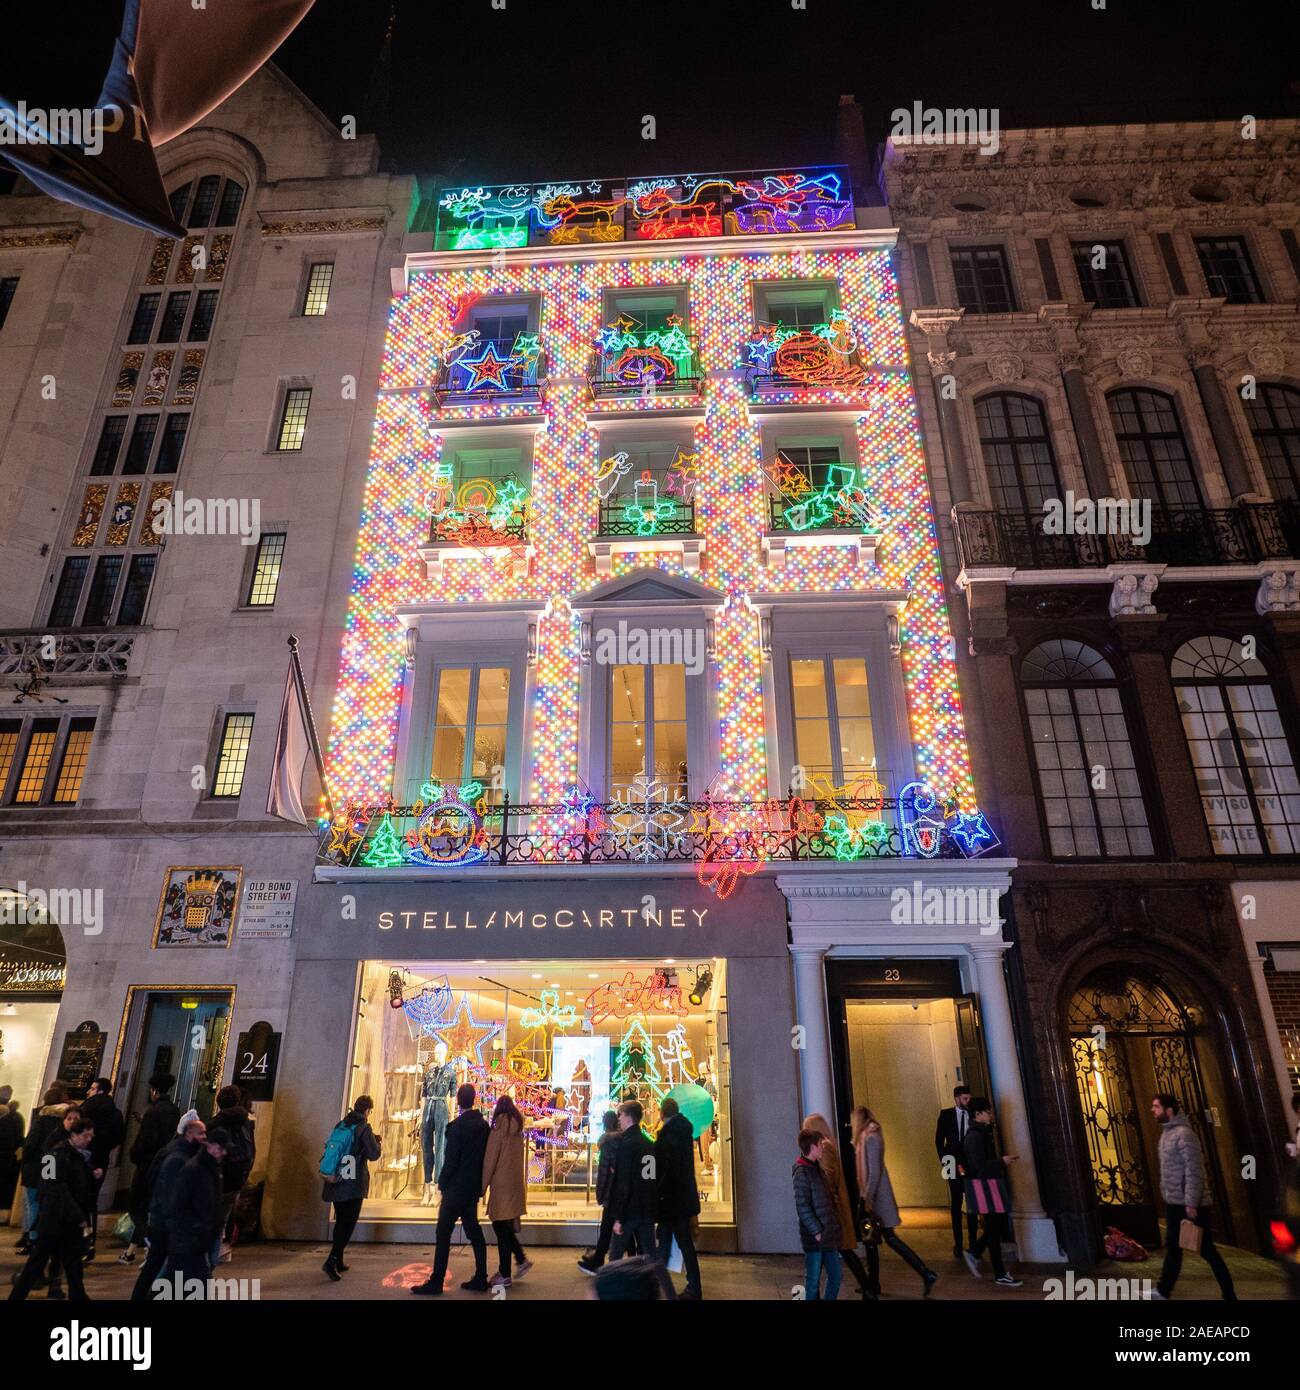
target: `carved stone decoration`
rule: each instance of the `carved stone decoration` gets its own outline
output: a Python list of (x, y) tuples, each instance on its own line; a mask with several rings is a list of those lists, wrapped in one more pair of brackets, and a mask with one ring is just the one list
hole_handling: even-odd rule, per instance
[(1138, 378), (1149, 378), (1153, 372), (1154, 362), (1152, 354), (1145, 348), (1134, 346), (1127, 346), (1120, 349), (1116, 356), (1117, 365), (1124, 376)]
[(311, 221), (303, 220), (266, 222), (260, 230), (263, 237), (313, 236), (385, 230), (386, 220), (382, 216), (331, 219)]
[(957, 358), (957, 353), (950, 351), (945, 352), (927, 352), (927, 360), (933, 374), (942, 375), (950, 373)]
[(1137, 573), (1129, 572), (1115, 575), (1109, 605), (1110, 615), (1114, 618), (1139, 615), (1149, 615), (1157, 612), (1152, 599), (1160, 578), (1155, 572)]
[(1300, 570), (1272, 569), (1262, 574), (1255, 602), (1256, 611), (1262, 615), (1286, 612), (1300, 611)]
[(26, 249), (68, 247), (75, 245), (81, 234), (81, 227), (73, 228), (57, 228), (33, 229), (29, 231), (6, 230), (0, 233), (0, 249)]
[(1257, 343), (1247, 351), (1247, 361), (1257, 373), (1268, 375), (1280, 374), (1285, 368), (1285, 354), (1281, 348), (1274, 345)]
[(993, 380), (1003, 383), (1010, 383), (1021, 379), (1025, 373), (1025, 365), (1023, 360), (1018, 354), (1001, 353), (988, 359), (988, 372)]

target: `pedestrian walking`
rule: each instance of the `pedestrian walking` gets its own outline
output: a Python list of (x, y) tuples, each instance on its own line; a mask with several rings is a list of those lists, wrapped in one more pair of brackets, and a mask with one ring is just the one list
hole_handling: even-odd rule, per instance
[(1206, 1179), (1204, 1157), (1200, 1141), (1176, 1096), (1162, 1092), (1152, 1099), (1152, 1116), (1160, 1127), (1159, 1156), (1161, 1196), (1166, 1205), (1165, 1257), (1159, 1281), (1149, 1297), (1162, 1301), (1170, 1299), (1181, 1271), (1183, 1248), (1180, 1235), (1185, 1222), (1191, 1222), (1199, 1232), (1199, 1253), (1212, 1270), (1224, 1301), (1236, 1301), (1235, 1288), (1226, 1263), (1214, 1244), (1210, 1225), (1211, 1198)]
[[(944, 1179), (949, 1189), (954, 1259), (961, 1259), (963, 1254), (962, 1228), (962, 1213), (965, 1194), (965, 1182), (962, 1166), (963, 1141), (972, 1121), (969, 1109), (971, 1092), (968, 1086), (958, 1084), (953, 1093), (954, 1105), (939, 1112), (935, 1135), (935, 1145)], [(967, 1249), (977, 1240), (977, 1215), (968, 1208), (966, 1213)]]
[[(880, 1227), (880, 1239), (921, 1277), (925, 1296), (929, 1295), (939, 1276), (897, 1235), (895, 1230), (900, 1223), (900, 1215), (885, 1162), (885, 1144), (882, 1127), (866, 1106), (859, 1106), (853, 1111), (852, 1128), (857, 1177), (864, 1213), (874, 1216)], [(873, 1240), (866, 1244), (869, 1273), (869, 1291), (873, 1297), (880, 1297), (878, 1243)]]
[(971, 1100), (968, 1108), (972, 1122), (963, 1140), (962, 1157), (967, 1187), (965, 1198), (968, 1212), (976, 1211), (984, 1221), (982, 1231), (963, 1256), (969, 1269), (976, 1278), (982, 1277), (980, 1259), (987, 1249), (997, 1285), (1010, 1288), (1021, 1287), (1024, 1282), (1007, 1272), (1002, 1258), (1002, 1245), (1008, 1234), (1008, 1218), (1011, 1206), (1005, 1165), (1019, 1160), (1015, 1154), (999, 1155), (993, 1128), (992, 1103), (985, 1097), (976, 1097)]
[(512, 1283), (512, 1256), (516, 1263), (514, 1277), (522, 1278), (533, 1266), (520, 1245), (517, 1233), (520, 1219), (526, 1213), (526, 1187), (525, 1178), (526, 1146), (523, 1118), (511, 1097), (503, 1095), (498, 1100), (494, 1111), (484, 1157), (481, 1182), (482, 1194), (487, 1197), (487, 1213), (497, 1240), (500, 1270), (489, 1280), (490, 1286), (510, 1287)]
[(149, 1101), (139, 1119), (140, 1126), (129, 1152), (134, 1168), (128, 1201), (128, 1208), (133, 1227), (130, 1241), (117, 1261), (122, 1264), (131, 1264), (148, 1228), (148, 1173), (154, 1158), (170, 1142), (177, 1132), (181, 1114), (170, 1095), (177, 1079), (169, 1073), (158, 1072), (149, 1079)]
[(609, 1201), (612, 1183), (616, 1146), (620, 1133), (617, 1111), (607, 1110), (602, 1117), (602, 1132), (597, 1141), (598, 1161), (595, 1188), (595, 1197), (602, 1210), (601, 1219), (596, 1246), (590, 1254), (582, 1256), (577, 1262), (584, 1274), (594, 1276), (601, 1268), (608, 1254), (613, 1233), (613, 1217)]
[[(94, 1125), (78, 1116), (70, 1123), (66, 1138), (60, 1137), (49, 1152), (53, 1159), (52, 1170), (41, 1176), (39, 1212), (33, 1248), (11, 1291), (10, 1301), (23, 1301), (38, 1281), (46, 1262), (65, 1268), (71, 1300), (87, 1301), (82, 1269), (85, 1246), (93, 1227), (96, 1182), (91, 1164), (91, 1146), (94, 1136)], [(55, 1297), (52, 1280), (50, 1297)]]
[(154, 1296), (154, 1283), (166, 1270), (171, 1253), (172, 1203), (176, 1183), (185, 1164), (196, 1155), (206, 1136), (206, 1127), (195, 1111), (190, 1111), (181, 1119), (178, 1133), (155, 1155), (142, 1185), (146, 1214), (142, 1237), (147, 1243), (146, 1255), (131, 1294), (131, 1301), (150, 1301)]
[(617, 1113), (620, 1136), (616, 1143), (610, 1184), (609, 1207), (612, 1219), (609, 1258), (616, 1261), (624, 1257), (633, 1238), (637, 1241), (643, 1255), (652, 1255), (656, 1250), (655, 1223), (658, 1207), (657, 1157), (654, 1145), (642, 1129), (643, 1109), (639, 1101), (631, 1100), (620, 1103)]
[(34, 1117), (22, 1147), (20, 1169), (23, 1197), (23, 1234), (18, 1246), (18, 1253), (28, 1255), (34, 1246), (39, 1203), (39, 1193), (41, 1178), (40, 1163), (47, 1141), (61, 1129), (70, 1106), (65, 1088), (56, 1083), (45, 1091), (42, 1106)]
[(694, 1165), (695, 1145), (692, 1123), (680, 1113), (678, 1103), (671, 1096), (664, 1099), (660, 1108), (662, 1123), (654, 1145), (658, 1185), (658, 1252), (660, 1260), (667, 1266), (673, 1241), (682, 1254), (686, 1280), (681, 1299), (696, 1300), (702, 1297), (700, 1270), (693, 1235), (693, 1226), (700, 1210), (699, 1194)]
[[(28, 1151), (32, 1152), (31, 1167), (27, 1170), (35, 1173), (36, 1181), (35, 1195), (37, 1211), (39, 1212), (40, 1189), (46, 1176), (48, 1163), (55, 1148), (69, 1138), (73, 1127), (81, 1119), (80, 1106), (74, 1102), (66, 1102), (52, 1108), (60, 1114), (43, 1128), (38, 1137), (39, 1151), (30, 1134), (24, 1152), (25, 1168)], [(48, 1280), (50, 1299), (61, 1299), (65, 1296), (61, 1282), (61, 1258), (56, 1254), (50, 1257)], [(44, 1287), (46, 1281), (43, 1274), (38, 1277), (37, 1287)]]
[[(820, 1163), (826, 1139), (819, 1132), (802, 1128), (797, 1139), (800, 1154), (792, 1169), (793, 1193), (801, 1243), (805, 1258), (804, 1301), (836, 1301), (842, 1278), (840, 1252), (844, 1241), (835, 1199)], [(825, 1292), (821, 1288), (821, 1275), (826, 1274)]]
[(857, 1230), (843, 1165), (828, 1122), (823, 1115), (814, 1113), (804, 1118), (801, 1129), (820, 1134), (823, 1140), (819, 1165), (836, 1203), (842, 1242), (840, 1249), (841, 1259), (858, 1280), (858, 1293), (865, 1298), (871, 1296), (872, 1281), (856, 1252)]
[(334, 1159), (329, 1169), (322, 1161), (323, 1199), (333, 1204), (335, 1228), (330, 1252), (322, 1266), (323, 1272), (336, 1283), (348, 1269), (343, 1257), (358, 1221), (362, 1204), (369, 1191), (369, 1163), (380, 1159), (381, 1146), (368, 1121), (375, 1103), (369, 1095), (361, 1095), (331, 1134), (326, 1146), (326, 1154)]
[(222, 1129), (228, 1135), (229, 1143), (222, 1165), (222, 1218), (218, 1241), (213, 1253), (213, 1264), (232, 1258), (229, 1226), (237, 1198), (249, 1179), (256, 1157), (256, 1147), (253, 1123), (239, 1087), (229, 1085), (219, 1091), (216, 1099), (218, 1108), (211, 1122), (212, 1127)]
[[(99, 1077), (93, 1082), (86, 1099), (81, 1105), (81, 1113), (94, 1127), (95, 1135), (91, 1148), (93, 1170), (97, 1172), (95, 1195), (95, 1208), (97, 1217), (100, 1194), (112, 1161), (112, 1152), (121, 1145), (125, 1132), (125, 1122), (112, 1097), (113, 1085), (108, 1077)], [(85, 1257), (86, 1264), (94, 1260), (96, 1247), (95, 1230), (92, 1231)]]
[[(12, 1206), (17, 1189), (21, 1164), (20, 1159), (25, 1133), (25, 1124), (17, 1103), (12, 1100), (12, 1087), (0, 1087), (0, 1212), (8, 1212)], [(26, 1236), (20, 1231), (20, 1245)]]
[(220, 1235), (222, 1202), (222, 1164), (229, 1147), (229, 1134), (215, 1125), (208, 1128), (197, 1152), (184, 1163), (176, 1177), (169, 1210), (170, 1242), (169, 1270), (182, 1278), (181, 1291), (186, 1300), (203, 1300), (209, 1296), (208, 1282), (213, 1271), (212, 1250)]
[(456, 1223), (460, 1221), (474, 1253), (475, 1273), (460, 1285), (463, 1290), (485, 1293), (489, 1288), (486, 1267), (486, 1242), (476, 1213), (481, 1194), (484, 1158), (490, 1131), (487, 1121), (475, 1107), (476, 1091), (471, 1084), (462, 1084), (457, 1091), (458, 1117), (448, 1125), (443, 1169), (438, 1181), (441, 1197), (436, 1233), (435, 1261), (430, 1280), (411, 1289), (415, 1295), (442, 1296), (450, 1252), (450, 1242)]

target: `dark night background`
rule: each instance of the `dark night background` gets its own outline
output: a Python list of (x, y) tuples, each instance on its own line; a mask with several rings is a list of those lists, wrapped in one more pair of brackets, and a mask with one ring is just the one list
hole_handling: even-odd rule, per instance
[[(821, 162), (834, 157), (835, 109), (841, 92), (859, 97), (872, 146), (886, 134), (895, 106), (998, 107), (1002, 125), (1300, 115), (1300, 1), (1175, 3), (1171, 0), (1107, 0), (1103, 11), (1087, 0), (948, 0), (890, 5), (871, 0), (810, 0), (801, 12), (784, 0), (508, 0), (503, 12), (483, 0), (319, 0), (275, 60), (333, 121), (347, 113), (381, 136), (385, 166), (457, 182), (740, 169)], [(122, 0), (49, 0), (42, 5), (7, 5), (0, 25), (0, 92), (33, 105), (70, 105), (73, 92), (94, 100)], [(641, 117), (656, 116), (657, 140), (641, 140)]]

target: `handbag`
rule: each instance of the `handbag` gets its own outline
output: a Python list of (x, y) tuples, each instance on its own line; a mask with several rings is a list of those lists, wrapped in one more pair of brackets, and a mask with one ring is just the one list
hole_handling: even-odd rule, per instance
[(967, 1210), (978, 1215), (1005, 1214), (1009, 1212), (1010, 1205), (1004, 1180), (1000, 1178), (969, 1178), (965, 1178), (965, 1193)]
[(1192, 1220), (1184, 1218), (1180, 1225), (1178, 1243), (1180, 1248), (1194, 1253), (1199, 1253), (1201, 1249), (1203, 1233), (1202, 1227)]
[(669, 1254), (666, 1263), (666, 1268), (673, 1273), (681, 1273), (684, 1268), (684, 1257), (675, 1237), (673, 1237), (671, 1243)]
[(868, 1249), (877, 1247), (882, 1243), (884, 1227), (883, 1223), (874, 1210), (862, 1209), (860, 1223), (860, 1235), (863, 1245)]
[(130, 1244), (134, 1234), (134, 1224), (129, 1213), (123, 1213), (114, 1224), (113, 1231), (114, 1238), (125, 1244)]

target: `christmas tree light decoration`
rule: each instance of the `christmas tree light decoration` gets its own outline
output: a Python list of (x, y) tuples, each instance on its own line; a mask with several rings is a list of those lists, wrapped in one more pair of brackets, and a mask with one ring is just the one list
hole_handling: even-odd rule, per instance
[(479, 1067), (483, 1066), (482, 1048), (500, 1034), (505, 1026), (504, 1022), (493, 1023), (476, 1019), (471, 1011), (468, 992), (464, 992), (460, 996), (449, 1024), (444, 1024), (433, 1029), (433, 1036), (445, 1044), (450, 1058), (466, 1058)]
[[(522, 799), (554, 807), (577, 782), (582, 640), (579, 616), (558, 602), (588, 591), (596, 580), (587, 542), (595, 536), (600, 501), (612, 500), (629, 472), (612, 467), (593, 499), (593, 482), (611, 455), (597, 428), (608, 413), (671, 409), (673, 395), (592, 401), (585, 378), (607, 293), (685, 286), (696, 372), (707, 380), (688, 453), (696, 459), (695, 528), (707, 541), (697, 579), (735, 598), (714, 619), (718, 766), (736, 799), (760, 803), (768, 796), (763, 647), (758, 615), (738, 600), (749, 592), (908, 592), (898, 632), (916, 778), (964, 812), (976, 811), (940, 564), (896, 281), (888, 251), (878, 247), (751, 243), (741, 235), (680, 255), (666, 239), (662, 256), (624, 260), (616, 253), (548, 261), (544, 253), (429, 268), (413, 263), (406, 293), (391, 306), (328, 754), (335, 801), (375, 807), (393, 791), (406, 635), (396, 610), (416, 603), (553, 603), (551, 614), (539, 620), (530, 684)], [(872, 569), (860, 568), (853, 547), (792, 546), (780, 571), (766, 571), (758, 539), (769, 523), (770, 478), (748, 384), (736, 377), (737, 343), (763, 340), (751, 319), (754, 284), (801, 280), (833, 282), (862, 367), (856, 385), (771, 384), (764, 404), (826, 404), (852, 415), (858, 465), (852, 486), (827, 499), (834, 525), (863, 524), (881, 537)], [(504, 547), (442, 565), (439, 578), (429, 579), (418, 549), (429, 541), (430, 513), (446, 508), (445, 423), (516, 421), (535, 431), (525, 520), (536, 551), (531, 568), (517, 571)], [(448, 342), (450, 317), (489, 293), (538, 299), (550, 378), (545, 397), (474, 399), (498, 388), (486, 385), (459, 402), (437, 400), (439, 348)], [(784, 189), (757, 175), (742, 202), (772, 221), (807, 222), (835, 191), (814, 172)], [(496, 188), (447, 194), (478, 218), (454, 227), (481, 237), (516, 229), (538, 231), (524, 188), (517, 204)], [(612, 559), (615, 577), (651, 568), (665, 574), (684, 574), (678, 555), (623, 552)], [(553, 840), (556, 859), (570, 858), (584, 833), (576, 820), (571, 838)], [(679, 500), (666, 477), (655, 502)], [(834, 339), (815, 335), (819, 352), (835, 353)], [(738, 219), (734, 200), (722, 213), (729, 226)], [(678, 202), (689, 190), (679, 178), (671, 195)]]
[(369, 867), (397, 867), (406, 860), (390, 815), (385, 813), (380, 825), (373, 835), (361, 861)]
[(629, 1024), (616, 1050), (609, 1082), (611, 1097), (622, 1099), (628, 1091), (650, 1091), (657, 1103), (668, 1093), (655, 1058), (655, 1049), (649, 1034), (640, 1019), (636, 1018)]

